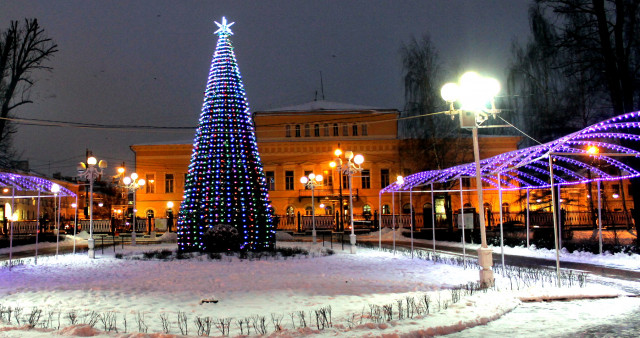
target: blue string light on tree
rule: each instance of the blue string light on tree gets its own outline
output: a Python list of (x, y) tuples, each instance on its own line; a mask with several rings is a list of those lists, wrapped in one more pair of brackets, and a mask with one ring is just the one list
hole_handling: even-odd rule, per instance
[(221, 23), (216, 22), (218, 39), (210, 70), (205, 92), (203, 106), (195, 136), (194, 144), (185, 184), (184, 195), (177, 222), (178, 246), (181, 251), (200, 251), (208, 249), (203, 241), (203, 234), (212, 227), (219, 224), (232, 225), (238, 232), (240, 240), (238, 250), (265, 250), (273, 248), (275, 241), (275, 234), (272, 215), (264, 172), (258, 150), (253, 121), (250, 113), (236, 59), (229, 37), (233, 34), (230, 28), (234, 23), (230, 23), (223, 17)]

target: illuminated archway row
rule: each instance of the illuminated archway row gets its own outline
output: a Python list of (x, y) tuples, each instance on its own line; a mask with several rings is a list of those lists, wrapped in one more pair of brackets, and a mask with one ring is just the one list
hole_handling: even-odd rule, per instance
[[(0, 172), (0, 188), (15, 188), (16, 191), (29, 191), (36, 192), (38, 191), (46, 193), (51, 193), (51, 188), (55, 183), (49, 180), (39, 177), (34, 176), (3, 172)], [(57, 195), (64, 197), (68, 196), (73, 197), (77, 195), (70, 190), (60, 185), (60, 189)]]
[[(549, 153), (552, 157), (555, 185), (568, 185), (586, 183), (590, 181), (627, 179), (640, 176), (640, 171), (622, 162), (622, 157), (640, 157), (640, 134), (640, 121), (640, 112), (633, 112), (609, 119), (548, 143), (501, 154), (481, 161), (482, 180), (497, 188), (499, 179), (502, 190), (550, 188)], [(403, 184), (394, 183), (382, 189), (381, 193), (417, 190), (421, 187), (457, 180), (462, 177), (475, 177), (476, 171), (474, 162), (445, 169), (425, 171), (405, 177)], [(628, 145), (623, 147), (620, 143)]]

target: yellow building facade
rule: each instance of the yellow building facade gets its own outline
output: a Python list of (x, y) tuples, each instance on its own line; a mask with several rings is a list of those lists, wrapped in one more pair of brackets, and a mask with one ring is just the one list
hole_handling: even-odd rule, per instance
[[(412, 173), (402, 166), (398, 133), (399, 110), (352, 105), (325, 101), (313, 101), (305, 104), (257, 112), (253, 113), (259, 150), (267, 180), (270, 199), (278, 220), (278, 228), (288, 230), (305, 230), (311, 227), (312, 208), (315, 209), (316, 228), (335, 229), (348, 227), (349, 205), (349, 191), (348, 177), (329, 166), (335, 158), (334, 151), (338, 149), (364, 155), (363, 169), (352, 176), (353, 215), (355, 221), (373, 221), (380, 215), (401, 214), (403, 209), (408, 209), (408, 196), (379, 195), (380, 189), (395, 181), (397, 176)], [(166, 218), (169, 213), (177, 215), (184, 189), (184, 185), (193, 145), (190, 141), (160, 144), (139, 144), (131, 146), (136, 156), (136, 172), (148, 183), (137, 192), (137, 216), (143, 218), (152, 217), (156, 219)], [(481, 153), (482, 158), (517, 149), (518, 137), (501, 137), (480, 137)], [(314, 199), (312, 203), (310, 189), (300, 182), (300, 178), (311, 173), (323, 175), (323, 181), (313, 189)], [(418, 215), (427, 207), (431, 207), (430, 196), (416, 194), (412, 205)], [(453, 209), (458, 209), (459, 196), (452, 194)], [(424, 224), (419, 216), (418, 228)], [(470, 200), (476, 199), (471, 194), (467, 194)], [(487, 197), (492, 200), (492, 194), (488, 192)], [(505, 196), (506, 203), (512, 202)]]

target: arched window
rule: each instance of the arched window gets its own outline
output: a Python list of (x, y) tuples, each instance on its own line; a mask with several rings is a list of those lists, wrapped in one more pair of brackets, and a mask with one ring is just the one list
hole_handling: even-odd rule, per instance
[(307, 216), (311, 216), (312, 214), (312, 208), (311, 206), (307, 206), (306, 208), (305, 206), (305, 213)]
[(333, 207), (331, 206), (325, 206), (325, 215), (333, 215)]
[(386, 214), (391, 214), (390, 207), (388, 204), (386, 204), (382, 206), (382, 214), (388, 215)]
[(285, 128), (285, 137), (291, 137), (291, 125), (286, 125)]
[(322, 135), (326, 137), (330, 136), (329, 128), (329, 124), (324, 124), (324, 135)]
[(305, 124), (304, 128), (305, 133), (305, 137), (310, 137), (310, 124)]
[(368, 136), (368, 125), (366, 124), (362, 124), (361, 127), (362, 136)]
[(295, 137), (301, 137), (301, 127), (299, 124), (295, 126)]
[(319, 124), (315, 124), (314, 127), (314, 135), (315, 137), (319, 137), (320, 135), (320, 126)]
[(349, 128), (347, 124), (343, 124), (343, 136), (349, 136)]
[(409, 203), (407, 203), (403, 205), (402, 209), (402, 213), (405, 214), (409, 214), (410, 212), (411, 207)]
[(334, 123), (333, 126), (333, 136), (339, 136), (339, 128), (337, 123)]
[(352, 127), (352, 136), (358, 136), (358, 128), (357, 124), (353, 124)]
[(363, 214), (372, 214), (372, 210), (371, 206), (367, 204), (363, 206)]
[(510, 207), (509, 203), (506, 203), (506, 202), (502, 204), (502, 210), (503, 214), (506, 214), (510, 212)]

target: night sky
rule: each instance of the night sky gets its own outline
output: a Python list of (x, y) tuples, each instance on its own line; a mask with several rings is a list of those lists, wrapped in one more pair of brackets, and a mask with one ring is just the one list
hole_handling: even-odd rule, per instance
[[(222, 15), (234, 23), (232, 40), (251, 110), (255, 111), (299, 104), (313, 100), (317, 92), (320, 99), (320, 72), (322, 72), (325, 100), (362, 105), (403, 109), (403, 88), (399, 48), (413, 36), (430, 35), (443, 61), (502, 79), (510, 58), (511, 43), (515, 39), (523, 43), (528, 35), (527, 11), (530, 1), (519, 0), (321, 1), (314, 0), (260, 1), (0, 1), (0, 29), (6, 30), (11, 20), (36, 17), (46, 32), (59, 45), (59, 51), (47, 65), (53, 67), (52, 72), (35, 72), (36, 85), (31, 92), (32, 103), (14, 112), (19, 117), (112, 125), (197, 126), (212, 55), (217, 41), (215, 20), (220, 22)], [(120, 131), (63, 127), (19, 126), (14, 146), (36, 171), (46, 174), (59, 172), (74, 176), (76, 163), (84, 159), (85, 149), (91, 149), (97, 158), (108, 160), (111, 174), (117, 165), (126, 160), (128, 168), (133, 168), (133, 153), (129, 148), (131, 144), (193, 140), (194, 130), (165, 132), (126, 130)]]

